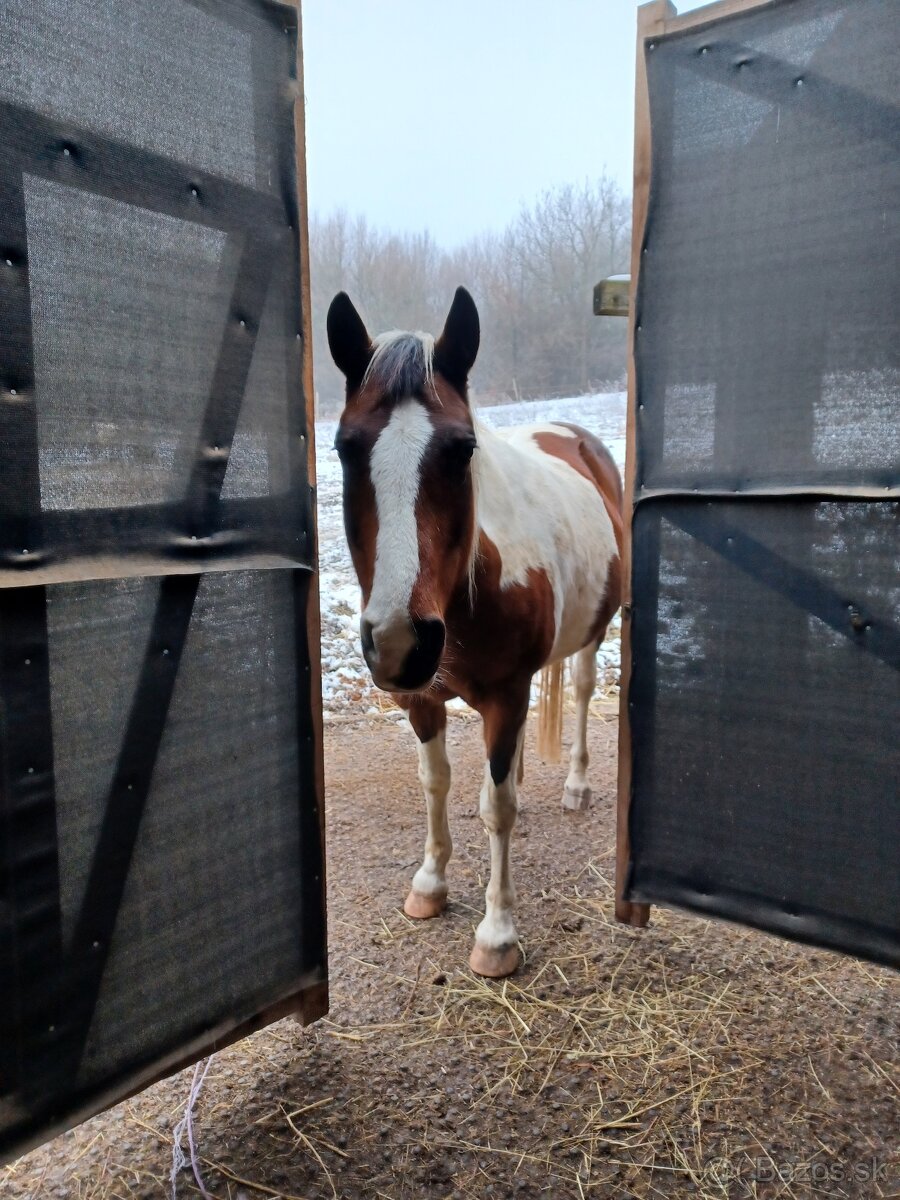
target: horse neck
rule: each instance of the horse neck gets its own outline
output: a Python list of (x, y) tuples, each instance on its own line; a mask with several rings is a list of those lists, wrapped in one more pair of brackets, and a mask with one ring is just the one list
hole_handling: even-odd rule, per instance
[(522, 486), (525, 479), (534, 475), (536, 467), (534, 458), (525, 454), (519, 447), (497, 432), (485, 426), (476, 419), (475, 426), (478, 447), (473, 462), (473, 481), (475, 505), (476, 541), (483, 532), (489, 535), (501, 518), (506, 539), (528, 538), (528, 522), (535, 520), (534, 513), (524, 512), (521, 501)]
[(501, 545), (516, 558), (516, 549), (529, 541), (529, 522), (535, 519), (534, 513), (523, 512), (521, 500), (522, 479), (535, 470), (535, 463), (503, 436), (485, 426), (475, 418), (475, 426), (478, 448), (473, 459), (472, 476), (474, 507), (474, 529), (472, 553), (467, 582), (471, 602), (475, 604), (486, 581), (484, 575), (484, 539), (489, 539), (499, 552)]
[(509, 470), (514, 457), (510, 455), (511, 448), (505, 439), (479, 421), (476, 416), (474, 423), (478, 448), (473, 459), (472, 476), (475, 502), (476, 542), (483, 529), (482, 521), (486, 513), (511, 502), (515, 494), (515, 475)]

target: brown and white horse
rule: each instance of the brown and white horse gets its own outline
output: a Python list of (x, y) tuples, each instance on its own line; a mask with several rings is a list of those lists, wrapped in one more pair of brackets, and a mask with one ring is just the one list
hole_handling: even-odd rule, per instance
[(467, 379), (479, 349), (479, 315), (470, 294), (459, 288), (440, 336), (394, 332), (372, 339), (346, 293), (335, 296), (326, 319), (330, 350), (348, 385), (335, 444), (342, 463), (345, 528), (362, 595), (361, 638), (363, 653), (376, 685), (389, 692), (406, 711), (418, 740), (419, 772), (428, 808), (425, 853), (404, 906), (412, 918), (436, 917), (447, 904), (446, 868), (452, 848), (446, 809), (451, 774), (445, 747), (446, 700), (461, 696), (483, 719), (487, 759), (479, 811), (490, 839), (491, 866), (484, 917), (478, 927), (469, 965), (479, 974), (501, 978), (517, 969), (519, 955), (510, 867), (510, 837), (517, 811), (516, 787), (532, 678), (538, 670), (573, 656), (576, 726), (563, 807), (582, 808), (588, 805), (586, 720), (595, 681), (596, 650), (620, 601), (622, 483), (611, 455), (595, 435), (563, 422), (493, 432), (478, 422), (468, 402)]

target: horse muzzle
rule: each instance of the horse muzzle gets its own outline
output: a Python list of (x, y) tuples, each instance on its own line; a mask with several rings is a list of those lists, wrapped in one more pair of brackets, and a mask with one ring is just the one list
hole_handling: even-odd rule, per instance
[(406, 618), (401, 622), (387, 622), (375, 624), (363, 616), (360, 623), (360, 634), (363, 655), (376, 685), (386, 691), (412, 692), (421, 690), (430, 685), (439, 666), (444, 649), (446, 633), (444, 622), (437, 618), (413, 619)]

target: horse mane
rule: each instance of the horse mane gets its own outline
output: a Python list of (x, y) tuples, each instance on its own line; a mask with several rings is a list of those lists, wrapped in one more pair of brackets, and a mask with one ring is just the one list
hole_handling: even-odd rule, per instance
[(476, 450), (473, 456), (470, 475), (472, 486), (474, 514), (474, 531), (467, 569), (468, 592), (470, 611), (474, 612), (476, 597), (476, 575), (481, 558), (480, 551), (481, 522), (480, 518), (481, 504), (481, 496), (482, 454), (484, 446), (483, 434), (487, 433), (489, 438), (490, 431), (478, 417), (474, 402), (469, 397), (469, 403), (473, 421), (473, 428), (476, 439)]
[(422, 395), (427, 388), (433, 388), (434, 362), (434, 337), (421, 331), (411, 332), (394, 330), (378, 335), (374, 340), (375, 349), (363, 378), (363, 386), (370, 383), (377, 387), (386, 400), (397, 401), (410, 396)]

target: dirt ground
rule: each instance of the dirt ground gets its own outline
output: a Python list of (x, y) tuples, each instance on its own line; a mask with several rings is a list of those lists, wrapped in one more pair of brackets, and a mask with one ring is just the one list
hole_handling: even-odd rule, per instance
[[(339, 1198), (640, 1197), (883, 1197), (900, 1194), (899, 977), (886, 970), (727, 925), (657, 909), (645, 932), (615, 925), (612, 910), (616, 722), (612, 710), (592, 720), (594, 805), (587, 814), (563, 814), (558, 806), (565, 768), (537, 762), (531, 730), (513, 860), (526, 964), (506, 985), (478, 980), (466, 968), (473, 930), (480, 916), (488, 847), (476, 812), (482, 765), (479, 725), (462, 715), (452, 717), (447, 738), (455, 774), (450, 813), (455, 842), (449, 911), (439, 920), (413, 924), (400, 909), (418, 860), (425, 826), (410, 732), (383, 720), (341, 723), (327, 728), (331, 1015), (308, 1030), (284, 1021), (214, 1056), (196, 1107), (195, 1128), (202, 1176), (209, 1196), (230, 1200)], [(184, 1113), (192, 1070), (154, 1087), (0, 1171), (2, 1200), (169, 1196), (173, 1129)], [(178, 1196), (200, 1194), (190, 1168), (178, 1173)]]

